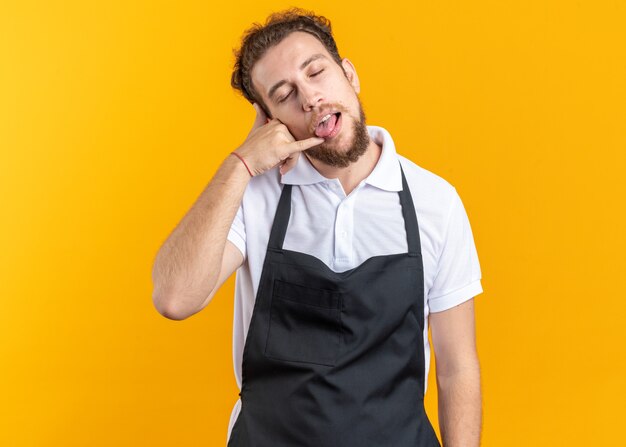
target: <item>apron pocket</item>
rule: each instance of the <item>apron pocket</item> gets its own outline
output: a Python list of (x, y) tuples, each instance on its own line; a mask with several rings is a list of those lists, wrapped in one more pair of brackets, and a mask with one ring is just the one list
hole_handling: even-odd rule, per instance
[(271, 303), (269, 327), (265, 350), (265, 356), (279, 360), (305, 362), (329, 366), (335, 366), (339, 354), (341, 335), (341, 293), (329, 290), (307, 287), (275, 279)]

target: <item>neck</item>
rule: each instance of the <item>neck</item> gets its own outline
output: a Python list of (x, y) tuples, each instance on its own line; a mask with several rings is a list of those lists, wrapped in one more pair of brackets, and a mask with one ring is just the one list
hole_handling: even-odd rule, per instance
[(377, 164), (382, 152), (382, 147), (371, 138), (370, 139), (366, 152), (355, 162), (344, 168), (340, 168), (326, 164), (305, 154), (316, 170), (323, 176), (328, 179), (338, 178), (347, 196), (352, 190), (356, 188), (361, 181), (369, 176)]

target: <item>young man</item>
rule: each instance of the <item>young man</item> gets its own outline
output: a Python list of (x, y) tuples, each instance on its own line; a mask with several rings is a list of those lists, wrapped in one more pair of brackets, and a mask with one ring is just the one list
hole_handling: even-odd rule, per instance
[(448, 182), (397, 153), (391, 136), (383, 127), (367, 126), (359, 98), (360, 86), (355, 66), (346, 58), (340, 58), (327, 19), (296, 8), (271, 15), (263, 26), (257, 24), (245, 34), (231, 82), (256, 108), (256, 120), (246, 140), (224, 161), (202, 195), (160, 249), (153, 270), (155, 307), (167, 318), (184, 319), (204, 308), (230, 275), (237, 270), (234, 331), (234, 366), (241, 393), (232, 413), (227, 436), (229, 447), (268, 446), (356, 447), (369, 446), (440, 446), (423, 406), (429, 366), (428, 328), (430, 324), (436, 361), (440, 429), (444, 446), (479, 446), (481, 423), (480, 369), (475, 346), (473, 297), (482, 292), (480, 267), (469, 222), (458, 193)]

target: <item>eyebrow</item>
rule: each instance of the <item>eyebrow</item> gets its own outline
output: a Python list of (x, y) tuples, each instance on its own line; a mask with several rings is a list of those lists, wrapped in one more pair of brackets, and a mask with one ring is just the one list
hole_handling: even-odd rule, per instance
[[(298, 69), (303, 70), (308, 65), (314, 61), (321, 58), (326, 58), (326, 56), (320, 53), (316, 53), (303, 62)], [(268, 93), (268, 97), (273, 100), (273, 95), (275, 94), (276, 90), (286, 83), (288, 82), (284, 79), (275, 84), (271, 87)]]

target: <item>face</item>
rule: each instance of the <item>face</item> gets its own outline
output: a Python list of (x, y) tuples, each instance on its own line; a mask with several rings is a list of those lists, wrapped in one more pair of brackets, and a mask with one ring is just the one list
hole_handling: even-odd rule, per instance
[[(331, 166), (346, 167), (351, 163), (357, 161), (366, 151), (370, 140), (365, 123), (365, 116), (358, 94), (360, 90), (358, 78), (353, 65), (347, 58), (343, 58), (341, 67), (337, 64), (321, 42), (311, 34), (298, 31), (290, 34), (274, 47), (270, 48), (254, 66), (251, 72), (252, 84), (265, 103), (271, 116), (278, 119), (285, 125), (296, 140), (308, 139), (318, 134), (325, 139), (324, 143), (304, 151), (309, 156)], [(331, 117), (325, 124), (318, 126), (319, 121), (330, 113)], [(332, 126), (333, 130), (328, 134)]]

